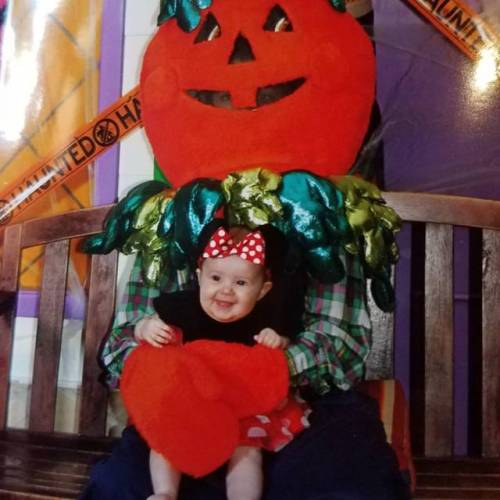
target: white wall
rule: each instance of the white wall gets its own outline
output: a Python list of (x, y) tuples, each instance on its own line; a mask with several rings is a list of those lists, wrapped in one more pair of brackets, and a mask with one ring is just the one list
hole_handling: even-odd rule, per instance
[[(156, 28), (156, 19), (158, 12), (159, 0), (149, 0), (145, 2), (139, 2), (135, 0), (128, 0), (126, 4), (125, 29), (124, 36), (124, 63), (122, 93), (126, 93), (139, 83), (139, 76), (142, 58), (145, 48)], [(126, 193), (131, 186), (153, 178), (153, 157), (142, 128), (132, 133), (121, 143), (120, 152), (119, 195)]]
[[(124, 61), (122, 94), (126, 93), (139, 83), (139, 76), (142, 58), (145, 48), (156, 28), (156, 19), (158, 14), (159, 0), (150, 0), (138, 2), (137, 0), (127, 0), (126, 7), (124, 37)], [(154, 165), (152, 152), (142, 128), (136, 130), (123, 140), (120, 146), (120, 161), (118, 193), (120, 198), (133, 186), (153, 178)], [(120, 255), (118, 270), (118, 284), (117, 291), (118, 301), (121, 296), (134, 258)]]

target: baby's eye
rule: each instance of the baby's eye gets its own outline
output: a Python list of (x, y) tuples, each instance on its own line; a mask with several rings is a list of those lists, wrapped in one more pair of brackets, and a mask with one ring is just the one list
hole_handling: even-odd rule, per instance
[(211, 279), (212, 281), (219, 282), (221, 278), (220, 277), (219, 275), (211, 275)]
[(236, 284), (239, 286), (243, 286), (247, 285), (247, 281), (243, 280), (237, 280)]

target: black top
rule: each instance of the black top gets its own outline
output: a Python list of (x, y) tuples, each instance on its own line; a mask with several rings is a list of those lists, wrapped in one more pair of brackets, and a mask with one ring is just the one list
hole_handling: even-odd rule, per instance
[(167, 323), (182, 328), (184, 342), (202, 339), (220, 340), (228, 342), (237, 342), (249, 345), (255, 345), (253, 337), (266, 327), (272, 328), (279, 334), (293, 339), (302, 329), (302, 319), (304, 292), (300, 281), (295, 273), (278, 283), (273, 283), (273, 287), (269, 293), (259, 301), (249, 315), (235, 322), (221, 323), (209, 317), (201, 307), (199, 299), (199, 289), (169, 293), (163, 293), (153, 301), (155, 309), (162, 320)]
[(200, 339), (222, 340), (228, 342), (237, 342), (249, 345), (256, 344), (252, 337), (265, 327), (277, 328), (269, 319), (268, 310), (259, 302), (249, 315), (237, 321), (224, 323), (216, 321), (207, 315), (201, 307), (199, 300), (199, 290), (194, 290), (163, 294), (154, 301), (154, 306), (161, 319), (167, 323), (182, 328), (184, 342)]

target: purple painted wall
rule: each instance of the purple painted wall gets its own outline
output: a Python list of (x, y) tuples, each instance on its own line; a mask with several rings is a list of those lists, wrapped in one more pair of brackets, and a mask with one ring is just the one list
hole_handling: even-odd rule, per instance
[(378, 97), (385, 125), (386, 181), (388, 189), (441, 192), (490, 198), (500, 198), (498, 175), (500, 171), (500, 81), (483, 92), (474, 88), (473, 79), (476, 66), (431, 25), (418, 16), (408, 5), (401, 1), (374, 0), (375, 18), (375, 40), (377, 44), (378, 82)]
[[(100, 81), (99, 111), (101, 111), (121, 97), (123, 61), (123, 41), (125, 6), (125, 0), (106, 0), (103, 5), (103, 20), (101, 40)], [(94, 205), (102, 205), (116, 201), (118, 185), (119, 153), (119, 148), (118, 143), (96, 160), (95, 169)]]

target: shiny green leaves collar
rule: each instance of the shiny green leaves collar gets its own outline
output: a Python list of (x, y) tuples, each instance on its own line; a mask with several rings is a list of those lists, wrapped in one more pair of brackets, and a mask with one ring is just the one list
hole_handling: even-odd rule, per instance
[(262, 168), (257, 168), (230, 174), (222, 183), (213, 179), (201, 179), (188, 183), (175, 192), (158, 181), (146, 182), (133, 189), (114, 208), (107, 219), (104, 232), (87, 239), (84, 248), (88, 253), (107, 253), (115, 248), (125, 253), (138, 253), (142, 255), (145, 279), (156, 286), (163, 275), (187, 267), (195, 267), (199, 249), (199, 238), (204, 228), (221, 211), (229, 225), (244, 225), (251, 229), (266, 224), (273, 224), (286, 236), (292, 253), (313, 277), (323, 282), (336, 282), (344, 277), (344, 269), (339, 256), (342, 249), (360, 257), (367, 277), (372, 279), (372, 293), (378, 306), (385, 311), (393, 309), (394, 297), (390, 278), (391, 266), (399, 259), (395, 236), (400, 227), (400, 219), (391, 208), (386, 206), (380, 192), (374, 185), (353, 176), (326, 179), (306, 171), (293, 171), (280, 175)]

